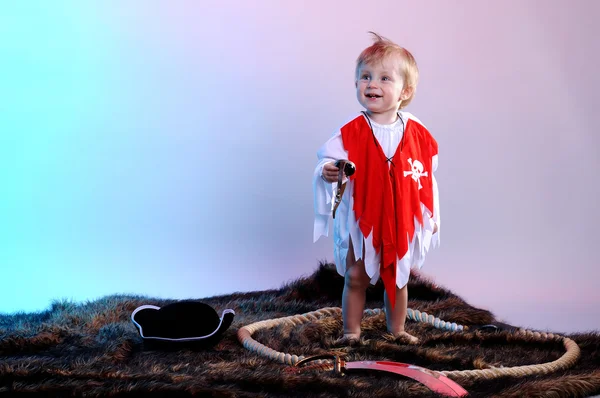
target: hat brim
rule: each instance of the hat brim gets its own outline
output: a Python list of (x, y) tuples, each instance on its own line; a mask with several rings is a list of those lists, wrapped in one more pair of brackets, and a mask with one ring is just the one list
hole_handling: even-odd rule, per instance
[[(182, 302), (171, 304), (162, 308), (154, 305), (143, 305), (135, 309), (132, 313), (131, 318), (145, 344), (150, 343), (150, 346), (159, 348), (176, 347), (181, 348), (185, 345), (197, 345), (205, 347), (216, 343), (233, 322), (235, 313), (232, 309), (225, 309), (219, 318), (214, 309), (206, 304), (195, 302)], [(161, 316), (161, 309), (169, 307), (170, 317)], [(170, 329), (180, 327), (175, 333)], [(197, 328), (198, 324), (202, 324), (202, 328)], [(172, 337), (178, 333), (179, 337)]]

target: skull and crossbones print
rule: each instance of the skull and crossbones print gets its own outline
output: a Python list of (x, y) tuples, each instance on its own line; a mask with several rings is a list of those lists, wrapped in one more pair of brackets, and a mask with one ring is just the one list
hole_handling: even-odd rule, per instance
[(419, 190), (423, 187), (420, 181), (420, 176), (428, 176), (428, 171), (423, 171), (424, 167), (422, 163), (418, 160), (413, 161), (410, 157), (408, 160), (412, 170), (404, 171), (404, 176), (406, 177), (410, 175), (412, 176), (412, 179), (418, 183), (418, 188)]

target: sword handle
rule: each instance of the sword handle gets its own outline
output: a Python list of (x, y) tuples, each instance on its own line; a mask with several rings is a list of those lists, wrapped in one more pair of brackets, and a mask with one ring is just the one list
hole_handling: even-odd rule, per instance
[(342, 374), (345, 369), (346, 362), (338, 355), (334, 354), (320, 354), (305, 358), (299, 361), (293, 366), (298, 367), (309, 362), (319, 360), (326, 359), (333, 360), (334, 364), (333, 372)]
[(344, 174), (348, 177), (349, 177), (354, 174), (355, 170), (356, 172), (356, 167), (354, 163), (346, 159), (340, 159), (335, 162), (335, 167), (342, 169)]

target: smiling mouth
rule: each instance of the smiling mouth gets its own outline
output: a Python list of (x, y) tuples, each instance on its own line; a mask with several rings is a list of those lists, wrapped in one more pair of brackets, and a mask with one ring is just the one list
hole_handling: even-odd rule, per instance
[(378, 98), (382, 97), (380, 95), (368, 94), (365, 96), (368, 98)]

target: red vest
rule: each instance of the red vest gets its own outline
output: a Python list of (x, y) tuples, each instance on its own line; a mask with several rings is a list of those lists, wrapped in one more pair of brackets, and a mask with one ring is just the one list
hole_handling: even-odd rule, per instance
[(388, 160), (372, 132), (364, 116), (361, 115), (342, 127), (341, 132), (344, 147), (348, 152), (348, 158), (356, 165), (356, 171), (350, 178), (354, 183), (353, 199), (355, 216), (361, 231), (366, 238), (371, 234), (373, 245), (377, 253), (381, 253), (380, 275), (391, 303), (395, 306), (396, 276), (396, 262), (406, 255), (415, 232), (415, 218), (422, 226), (423, 220), (420, 204), (422, 203), (433, 213), (432, 158), (438, 151), (437, 143), (425, 127), (413, 120), (407, 120), (405, 127), (404, 136), (392, 158)]

